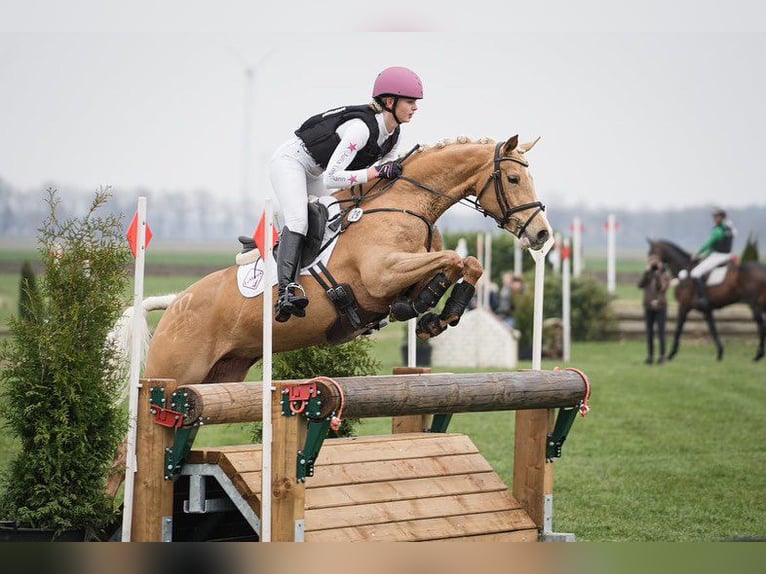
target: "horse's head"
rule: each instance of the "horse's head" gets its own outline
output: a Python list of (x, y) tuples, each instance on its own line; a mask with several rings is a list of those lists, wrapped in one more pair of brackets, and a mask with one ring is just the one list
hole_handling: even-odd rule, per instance
[(663, 240), (657, 240), (646, 238), (649, 245), (648, 255), (653, 255), (660, 259), (664, 264), (670, 268), (672, 275), (677, 276), (683, 269), (689, 269), (692, 265), (692, 259), (689, 253), (685, 251), (675, 244), (669, 241)]
[(545, 207), (537, 198), (532, 178), (524, 155), (538, 142), (539, 138), (529, 143), (519, 145), (517, 134), (504, 142), (495, 145), (493, 158), (488, 167), (488, 172), (479, 177), (487, 176), (482, 188), (478, 186), (477, 202), (484, 213), (494, 219), (500, 227), (517, 236), (522, 241), (522, 245), (535, 249), (541, 249), (551, 235), (550, 226), (544, 214)]

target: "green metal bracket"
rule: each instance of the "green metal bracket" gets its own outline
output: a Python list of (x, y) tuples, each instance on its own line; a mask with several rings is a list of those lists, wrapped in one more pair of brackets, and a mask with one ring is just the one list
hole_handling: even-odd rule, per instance
[(553, 431), (547, 435), (546, 452), (546, 459), (550, 461), (555, 458), (560, 458), (562, 454), (562, 448), (563, 444), (566, 439), (579, 410), (577, 407), (571, 407), (569, 408), (560, 408)]
[(297, 467), (296, 474), (298, 482), (304, 482), (307, 477), (313, 476), (314, 472), (314, 464), (317, 458), (322, 445), (328, 433), (330, 426), (330, 418), (324, 420), (318, 421), (309, 420), (307, 429), (306, 440), (303, 450), (298, 451), (297, 458)]
[(150, 412), (155, 418), (155, 423), (170, 428), (174, 429), (174, 445), (166, 449), (165, 456), (165, 467), (164, 479), (169, 480), (174, 480), (178, 477), (191, 449), (199, 427), (197, 423), (190, 427), (183, 427), (183, 420), (188, 408), (186, 401), (186, 393), (180, 394), (176, 392), (171, 394), (169, 406), (163, 388), (150, 388)]
[(164, 478), (167, 480), (175, 480), (179, 475), (188, 457), (198, 430), (199, 426), (196, 425), (191, 427), (182, 427), (176, 430), (175, 434), (174, 445), (166, 449), (165, 456), (165, 473)]
[(437, 414), (433, 415), (430, 430), (430, 432), (435, 433), (446, 433), (450, 422), (452, 417), (452, 413), (447, 413), (443, 414)]
[(321, 416), (321, 392), (315, 383), (303, 384), (287, 385), (282, 392), (283, 396), (280, 401), (283, 416), (295, 416), (301, 414), (310, 419)]

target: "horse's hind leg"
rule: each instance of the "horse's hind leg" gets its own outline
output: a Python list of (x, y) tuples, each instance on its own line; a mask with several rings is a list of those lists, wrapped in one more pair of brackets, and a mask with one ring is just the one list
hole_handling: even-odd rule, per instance
[(709, 309), (705, 311), (705, 318), (709, 328), (710, 333), (713, 339), (715, 345), (717, 349), (717, 360), (722, 360), (723, 354), (723, 346), (721, 342), (718, 334), (717, 329), (712, 310)]
[(751, 307), (754, 320), (758, 328), (759, 342), (758, 350), (756, 356), (754, 357), (754, 361), (758, 361), (764, 357), (764, 342), (766, 338), (766, 323), (764, 320), (763, 309), (755, 305)]

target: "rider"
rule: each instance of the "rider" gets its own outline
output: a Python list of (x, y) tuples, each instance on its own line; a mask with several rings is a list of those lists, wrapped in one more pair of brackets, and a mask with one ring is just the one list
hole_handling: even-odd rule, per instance
[(304, 317), (308, 300), (297, 279), (300, 270), (302, 246), (308, 229), (307, 200), (309, 193), (317, 196), (326, 195), (330, 191), (364, 183), (378, 177), (394, 180), (401, 175), (402, 167), (398, 160), (397, 147), (401, 124), (409, 122), (417, 109), (417, 100), (424, 96), (420, 78), (410, 69), (403, 67), (389, 67), (380, 72), (375, 81), (372, 92), (373, 99), (369, 104), (336, 108), (308, 118), (295, 132), (295, 136), (280, 146), (271, 158), (270, 167), (271, 182), (282, 212), (283, 224), (277, 251), (277, 270), (279, 294), (275, 309), (275, 320), (281, 322), (287, 321), (291, 316)]
[(690, 275), (694, 281), (698, 292), (698, 303), (701, 308), (705, 309), (708, 305), (706, 288), (703, 276), (716, 267), (730, 259), (735, 231), (730, 221), (726, 220), (726, 212), (720, 208), (715, 208), (712, 213), (714, 225), (711, 235), (695, 255), (694, 259), (698, 261), (697, 265), (690, 271)]

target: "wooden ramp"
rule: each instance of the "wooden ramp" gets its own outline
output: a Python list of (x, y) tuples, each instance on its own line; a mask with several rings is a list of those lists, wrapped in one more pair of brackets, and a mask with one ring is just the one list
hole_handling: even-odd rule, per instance
[[(484, 541), (538, 541), (538, 532), (534, 523), (468, 437), (460, 434), (411, 433), (381, 436), (326, 440), (320, 452), (313, 477), (306, 480), (305, 538), (306, 542), (467, 540)], [(205, 449), (192, 451), (188, 464), (218, 465), (256, 515), (260, 515), (261, 465), (261, 449), (258, 444)]]

